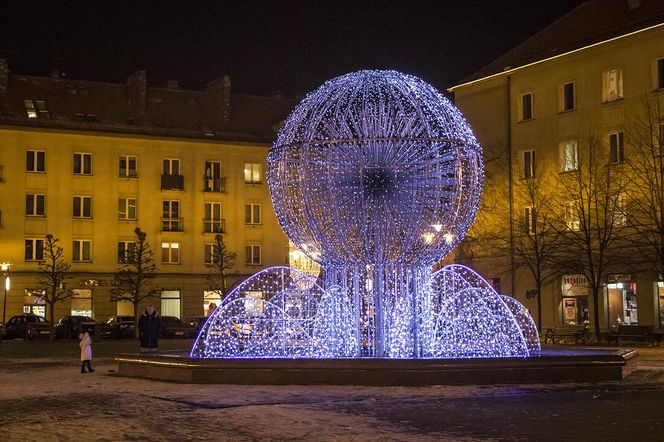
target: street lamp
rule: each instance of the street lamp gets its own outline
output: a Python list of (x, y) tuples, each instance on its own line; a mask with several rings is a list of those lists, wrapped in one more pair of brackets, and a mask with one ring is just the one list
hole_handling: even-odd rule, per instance
[(7, 298), (7, 294), (10, 289), (10, 284), (9, 269), (12, 265), (8, 263), (2, 263), (0, 266), (5, 278), (4, 290), (3, 313), (3, 324), (6, 320), (6, 310)]

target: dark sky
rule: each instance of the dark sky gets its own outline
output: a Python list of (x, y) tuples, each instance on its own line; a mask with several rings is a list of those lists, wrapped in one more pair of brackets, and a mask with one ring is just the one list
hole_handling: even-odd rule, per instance
[(281, 90), (288, 95), (308, 92), (327, 79), (351, 71), (370, 68), (392, 68), (419, 76), (443, 89), (453, 85), (581, 3), (577, 0), (537, 0), (375, 1), (299, 0), (261, 1), (243, 0), (204, 2), (189, 0), (167, 1), (66, 1), (3, 0), (0, 6), (0, 55), (9, 58), (10, 69), (19, 74), (47, 75), (56, 63), (68, 78), (120, 82), (137, 69), (146, 69), (150, 84), (159, 85), (170, 79), (179, 80), (181, 87), (198, 89), (225, 72), (232, 76), (235, 90), (246, 93), (270, 94)]

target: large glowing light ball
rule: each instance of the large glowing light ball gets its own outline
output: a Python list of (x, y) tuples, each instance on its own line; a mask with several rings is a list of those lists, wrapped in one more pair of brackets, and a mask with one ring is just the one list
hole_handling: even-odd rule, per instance
[(292, 241), (310, 257), (325, 264), (387, 264), (428, 265), (443, 257), (462, 239), (473, 220), (481, 194), (483, 178), (482, 151), (469, 126), (459, 111), (436, 89), (419, 78), (393, 71), (360, 71), (332, 79), (307, 96), (292, 113), (281, 130), (268, 156), (268, 183), (279, 222)]

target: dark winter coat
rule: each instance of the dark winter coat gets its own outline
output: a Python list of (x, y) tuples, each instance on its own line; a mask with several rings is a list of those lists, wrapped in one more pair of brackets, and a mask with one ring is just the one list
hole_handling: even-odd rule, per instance
[(153, 311), (151, 315), (146, 310), (139, 320), (139, 335), (141, 348), (157, 348), (161, 329), (161, 323), (160, 318), (156, 311)]

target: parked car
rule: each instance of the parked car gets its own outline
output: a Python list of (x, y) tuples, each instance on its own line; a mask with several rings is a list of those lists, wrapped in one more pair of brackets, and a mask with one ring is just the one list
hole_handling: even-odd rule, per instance
[(105, 331), (104, 333), (109, 333), (111, 338), (134, 338), (134, 333), (135, 327), (134, 320), (134, 316), (111, 316), (106, 322), (103, 327)]
[(185, 323), (175, 316), (161, 316), (161, 338), (195, 338), (197, 334), (197, 329), (193, 325)]
[(50, 326), (49, 322), (40, 316), (32, 314), (22, 314), (10, 318), (6, 325), (8, 339), (20, 338), (25, 339), (48, 338), (50, 334)]
[(73, 339), (78, 339), (80, 333), (85, 331), (89, 332), (91, 336), (102, 337), (110, 337), (111, 333), (110, 329), (104, 329), (100, 323), (88, 316), (66, 315), (59, 320), (56, 326), (56, 338)]
[(183, 320), (184, 323), (193, 326), (196, 330), (197, 334), (201, 329), (208, 319), (208, 317), (206, 316), (191, 316), (189, 317), (185, 317)]
[(0, 322), (0, 340), (1, 340), (6, 338), (7, 330), (4, 322)]

